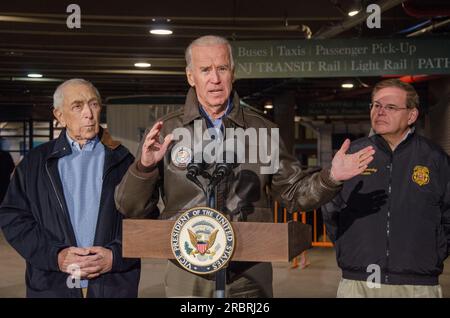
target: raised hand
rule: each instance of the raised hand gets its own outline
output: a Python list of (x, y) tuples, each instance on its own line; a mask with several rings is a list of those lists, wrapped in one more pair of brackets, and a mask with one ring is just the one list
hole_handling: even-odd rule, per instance
[(163, 121), (156, 122), (154, 125), (146, 136), (142, 147), (141, 156), (141, 164), (146, 167), (153, 167), (163, 158), (172, 139), (173, 135), (171, 134), (167, 135), (164, 140), (162, 144), (159, 142), (160, 136), (160, 132), (163, 125)]
[(340, 149), (335, 155), (332, 161), (332, 165), (330, 174), (333, 179), (337, 181), (343, 181), (351, 179), (355, 176), (360, 174), (367, 168), (369, 163), (373, 160), (373, 156), (375, 151), (371, 145), (353, 154), (346, 154), (350, 146), (350, 140), (346, 139), (342, 145)]

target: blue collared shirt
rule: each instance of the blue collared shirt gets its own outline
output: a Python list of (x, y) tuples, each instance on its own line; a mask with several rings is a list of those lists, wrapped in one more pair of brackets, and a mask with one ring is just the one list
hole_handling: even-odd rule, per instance
[[(67, 205), (71, 223), (74, 231), (78, 247), (93, 247), (101, 198), (105, 153), (105, 149), (98, 137), (87, 141), (85, 145), (81, 148), (79, 144), (75, 141), (66, 133), (66, 137), (72, 149), (72, 154), (63, 157), (58, 160), (58, 168), (63, 188), (65, 200)], [(87, 280), (81, 280), (81, 287), (87, 287)]]
[(216, 119), (211, 118), (208, 113), (201, 104), (199, 108), (201, 115), (205, 118), (207, 125), (208, 129), (213, 128), (215, 132), (214, 135), (215, 140), (219, 134), (220, 132), (223, 137), (224, 132), (224, 128), (222, 124), (223, 120), (223, 118), (227, 116), (231, 111), (233, 107), (232, 101), (229, 97), (227, 104), (226, 110), (222, 116)]

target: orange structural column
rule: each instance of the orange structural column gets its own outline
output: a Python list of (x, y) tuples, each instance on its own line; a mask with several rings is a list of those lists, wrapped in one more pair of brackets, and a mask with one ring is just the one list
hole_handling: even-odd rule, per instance
[(278, 223), (278, 203), (276, 200), (274, 203), (274, 223)]
[[(294, 258), (291, 268), (293, 268), (293, 269), (298, 267), (298, 257), (294, 257)], [(293, 215), (293, 221), (296, 222), (298, 221), (298, 212), (294, 212)]]
[(313, 212), (313, 243), (316, 243), (317, 241), (317, 213), (315, 209)]

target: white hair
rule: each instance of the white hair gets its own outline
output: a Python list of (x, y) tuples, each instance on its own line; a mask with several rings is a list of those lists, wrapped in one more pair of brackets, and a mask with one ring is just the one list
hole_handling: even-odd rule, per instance
[(54, 108), (58, 108), (62, 107), (64, 99), (64, 96), (63, 91), (66, 86), (71, 85), (85, 85), (91, 88), (98, 99), (100, 103), (101, 97), (96, 87), (90, 82), (86, 80), (78, 78), (73, 78), (75, 79), (70, 79), (65, 81), (57, 87), (53, 95), (53, 106)]
[(192, 46), (208, 46), (221, 45), (223, 44), (227, 46), (229, 54), (230, 62), (231, 69), (234, 70), (234, 61), (232, 52), (232, 48), (230, 42), (225, 38), (220, 36), (212, 35), (207, 35), (198, 38), (191, 42), (185, 51), (186, 69), (192, 69)]

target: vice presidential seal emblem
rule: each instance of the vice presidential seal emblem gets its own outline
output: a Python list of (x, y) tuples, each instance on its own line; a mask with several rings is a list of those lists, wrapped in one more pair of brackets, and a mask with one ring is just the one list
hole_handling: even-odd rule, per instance
[(198, 274), (208, 274), (216, 272), (225, 266), (231, 259), (234, 250), (235, 240), (234, 232), (231, 224), (225, 216), (218, 211), (211, 208), (203, 207), (197, 207), (189, 210), (182, 214), (176, 221), (171, 233), (171, 245), (173, 254), (180, 265), (189, 271)]
[(422, 186), (428, 184), (430, 180), (430, 176), (429, 175), (430, 173), (428, 168), (424, 166), (415, 166), (413, 171), (412, 180), (420, 186)]
[(172, 161), (175, 166), (182, 169), (186, 168), (187, 166), (191, 161), (192, 157), (192, 153), (191, 149), (185, 146), (179, 146), (179, 147), (172, 149), (171, 156)]

